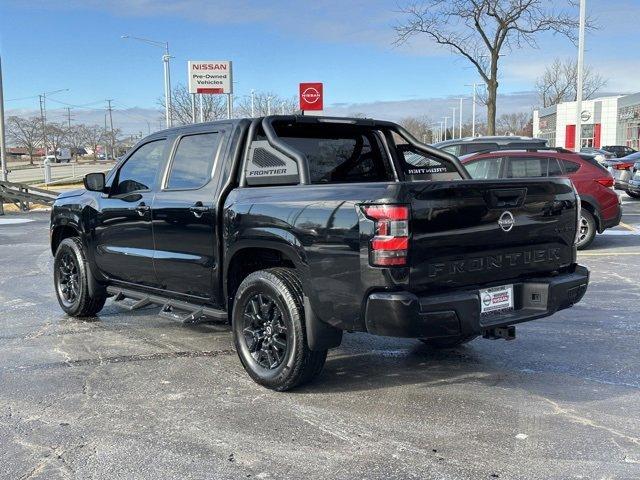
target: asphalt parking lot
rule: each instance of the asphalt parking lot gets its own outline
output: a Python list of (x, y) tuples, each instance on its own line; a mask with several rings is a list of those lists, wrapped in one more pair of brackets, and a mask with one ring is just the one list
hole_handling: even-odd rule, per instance
[(330, 353), (324, 372), (313, 385), (290, 393), (273, 393), (254, 384), (244, 372), (234, 352), (228, 328), (214, 325), (184, 326), (156, 316), (157, 308), (125, 313), (109, 302), (96, 322), (67, 318), (57, 306), (51, 279), (52, 259), (48, 244), (48, 213), (0, 216), (0, 478), (12, 479), (102, 478), (106, 479), (223, 478), (378, 478), (623, 479), (640, 478), (640, 202), (624, 197), (624, 225), (597, 237), (590, 249), (578, 256), (592, 271), (592, 282), (582, 303), (553, 317), (518, 326), (518, 339), (512, 342), (476, 340), (464, 347), (438, 353), (413, 340), (372, 337), (364, 334), (346, 335), (342, 347)]

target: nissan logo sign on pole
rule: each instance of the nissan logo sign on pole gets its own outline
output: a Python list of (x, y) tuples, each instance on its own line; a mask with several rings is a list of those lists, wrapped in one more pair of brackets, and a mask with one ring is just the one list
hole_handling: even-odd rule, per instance
[(299, 83), (299, 99), (300, 109), (303, 113), (307, 111), (321, 112), (323, 109), (323, 83), (316, 82), (314, 83)]

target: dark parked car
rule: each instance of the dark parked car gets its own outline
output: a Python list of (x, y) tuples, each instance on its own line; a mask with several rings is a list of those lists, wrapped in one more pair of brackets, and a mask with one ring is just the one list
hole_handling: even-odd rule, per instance
[(580, 196), (582, 203), (580, 234), (577, 248), (582, 249), (587, 248), (595, 238), (596, 232), (601, 233), (606, 229), (619, 224), (622, 212), (619, 197), (612, 188), (614, 181), (610, 173), (589, 155), (578, 154), (562, 149), (534, 151), (506, 151), (481, 154), (463, 158), (462, 161), (472, 178), (481, 179), (512, 178), (544, 178), (558, 176), (568, 177), (573, 183)]
[(543, 139), (518, 136), (484, 136), (480, 137), (468, 137), (460, 139), (455, 139), (439, 142), (433, 145), (435, 147), (457, 156), (458, 157), (474, 153), (510, 149), (542, 148), (547, 146), (547, 141)]
[(600, 148), (613, 154), (618, 158), (622, 158), (637, 152), (633, 148), (626, 146), (604, 146)]
[(591, 155), (600, 163), (604, 166), (606, 166), (606, 161), (611, 160), (616, 158), (614, 153), (601, 149), (590, 147), (581, 147), (580, 153)]
[(161, 314), (188, 323), (206, 316), (230, 323), (237, 354), (250, 377), (271, 389), (287, 390), (312, 379), (321, 371), (329, 348), (339, 346), (344, 330), (420, 339), (432, 347), (452, 347), (479, 337), (513, 339), (515, 324), (548, 316), (581, 300), (588, 286), (589, 271), (575, 262), (580, 203), (570, 180), (562, 178), (472, 180), (455, 156), (418, 142), (403, 128), (391, 122), (346, 118), (272, 116), (191, 125), (157, 132), (139, 142), (109, 174), (93, 173), (85, 176), (85, 189), (64, 193), (56, 200), (50, 217), (55, 291), (61, 308), (71, 316), (94, 316), (102, 309), (108, 296), (130, 309), (156, 304), (162, 305)]

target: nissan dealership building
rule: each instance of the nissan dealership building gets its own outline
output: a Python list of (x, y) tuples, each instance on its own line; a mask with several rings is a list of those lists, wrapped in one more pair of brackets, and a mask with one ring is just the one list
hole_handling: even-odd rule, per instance
[[(640, 151), (640, 93), (629, 95), (605, 97), (582, 101), (581, 123), (581, 146), (598, 147), (609, 145), (625, 145)], [(548, 139), (549, 146), (562, 147), (569, 149), (575, 149), (576, 117), (576, 102), (566, 102), (533, 111), (533, 136)]]

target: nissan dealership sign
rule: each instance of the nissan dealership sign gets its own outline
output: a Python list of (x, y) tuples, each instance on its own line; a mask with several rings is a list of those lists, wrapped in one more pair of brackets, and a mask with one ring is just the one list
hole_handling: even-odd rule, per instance
[(299, 97), (300, 109), (303, 111), (319, 111), (323, 110), (323, 83), (299, 83)]
[(208, 94), (230, 94), (233, 92), (232, 71), (232, 61), (188, 61), (189, 93)]

